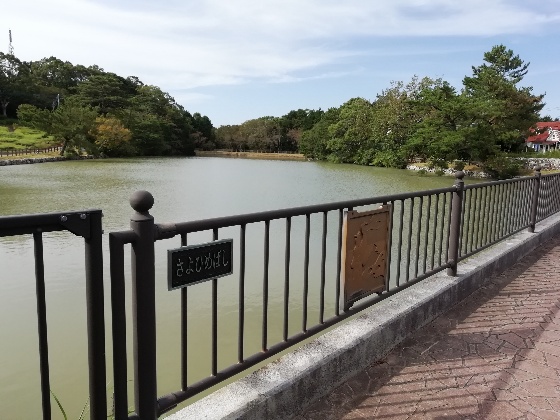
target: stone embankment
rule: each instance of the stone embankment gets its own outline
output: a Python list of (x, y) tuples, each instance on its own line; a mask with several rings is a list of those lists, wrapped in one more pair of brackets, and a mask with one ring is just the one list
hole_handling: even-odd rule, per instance
[[(439, 170), (435, 168), (430, 168), (426, 166), (419, 166), (412, 164), (406, 166), (406, 169), (416, 171), (424, 171), (428, 173), (434, 173)], [(474, 171), (462, 169), (466, 177), (483, 178), (490, 178), (489, 175), (482, 171)], [(457, 171), (451, 168), (441, 170), (443, 173), (443, 175), (454, 175)]]
[(533, 169), (539, 165), (543, 170), (560, 170), (560, 158), (520, 158), (523, 162), (525, 167), (529, 169)]
[(29, 164), (40, 163), (62, 161), (71, 160), (94, 159), (94, 156), (86, 156), (74, 157), (70, 158), (61, 156), (49, 156), (51, 157), (37, 158), (26, 158), (20, 159), (0, 160), (0, 166), (7, 166), (14, 165)]
[[(540, 166), (542, 170), (560, 170), (560, 159), (556, 158), (515, 158), (520, 161), (526, 169), (533, 170), (538, 166)], [(481, 178), (491, 178), (488, 174), (482, 171), (475, 171), (462, 169), (466, 177)], [(437, 169), (424, 166), (419, 166), (414, 164), (410, 164), (405, 168), (409, 170), (420, 171), (422, 170), (429, 173), (435, 173)], [(457, 171), (451, 168), (449, 168), (442, 171), (444, 175), (454, 175)]]

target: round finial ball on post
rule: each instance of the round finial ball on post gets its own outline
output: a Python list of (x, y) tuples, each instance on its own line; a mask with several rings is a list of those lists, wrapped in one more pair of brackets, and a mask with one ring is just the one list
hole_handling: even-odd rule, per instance
[(144, 190), (140, 190), (142, 191), (137, 191), (132, 194), (129, 201), (131, 206), (135, 211), (139, 213), (144, 214), (148, 213), (152, 207), (154, 203), (154, 198), (150, 192)]
[(461, 180), (464, 178), (465, 174), (463, 171), (457, 171), (454, 176), (458, 179)]
[(542, 169), (543, 168), (539, 165), (538, 165), (533, 169), (537, 172), (540, 172)]

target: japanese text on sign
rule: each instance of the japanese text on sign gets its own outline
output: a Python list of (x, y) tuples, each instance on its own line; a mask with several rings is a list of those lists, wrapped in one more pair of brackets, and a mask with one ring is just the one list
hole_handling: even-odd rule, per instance
[(205, 244), (189, 246), (171, 250), (168, 250), (168, 265), (169, 269), (168, 278), (168, 286), (169, 290), (183, 287), (210, 279), (224, 276), (232, 273), (232, 249), (233, 239), (226, 239)]

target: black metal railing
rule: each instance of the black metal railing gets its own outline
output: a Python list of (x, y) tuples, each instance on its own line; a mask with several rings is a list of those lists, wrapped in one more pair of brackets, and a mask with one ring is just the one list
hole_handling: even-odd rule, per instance
[[(149, 213), (154, 199), (148, 192), (137, 192), (130, 202), (136, 212), (131, 221), (132, 230), (110, 234), (113, 321), (115, 405), (116, 420), (129, 418), (154, 419), (191, 397), (267, 359), (411, 285), (445, 269), (449, 275), (456, 275), (459, 262), (524, 229), (533, 231), (537, 222), (560, 210), (560, 174), (541, 176), (539, 168), (534, 176), (504, 181), (464, 185), (462, 172), (457, 173), (455, 185), (447, 188), (203, 220), (171, 224), (156, 224)], [(191, 235), (198, 244), (202, 233), (208, 242), (224, 237), (234, 237), (238, 252), (233, 279), (237, 289), (236, 359), (220, 370), (219, 336), (231, 333), (219, 330), (220, 299), (231, 297), (219, 295), (218, 279), (211, 280), (210, 328), (208, 333), (211, 352), (207, 377), (193, 382), (189, 381), (189, 326), (188, 303), (189, 287), (182, 288), (178, 294), (181, 310), (180, 382), (175, 392), (158, 398), (156, 382), (155, 297), (155, 242), (180, 236), (180, 245), (185, 246)], [(347, 307), (341, 301), (341, 256), (344, 213), (349, 210), (366, 210), (390, 204), (390, 227), (387, 278), (384, 290)], [(125, 316), (124, 244), (132, 244), (133, 333), (135, 413), (128, 415), (127, 384), (127, 360)], [(261, 326), (259, 336), (247, 335), (247, 300), (251, 300), (253, 313), (256, 298), (260, 300), (259, 309)], [(273, 310), (281, 320), (281, 331), (271, 331), (269, 318)], [(263, 271), (247, 270), (248, 256), (258, 260)], [(261, 349), (251, 353), (246, 350), (257, 342)], [(296, 271), (295, 253), (302, 256)], [(271, 247), (279, 245), (284, 248), (271, 253)], [(279, 296), (271, 296), (271, 285)], [(273, 257), (277, 262), (271, 270)]]
[(89, 368), (89, 386), (91, 419), (106, 419), (107, 413), (105, 350), (103, 272), (101, 210), (87, 210), (85, 211), (0, 217), (0, 237), (23, 235), (32, 235), (34, 246), (39, 359), (42, 412), (44, 420), (51, 420), (51, 397), (47, 325), (47, 316), (43, 232), (68, 231), (84, 239), (85, 257), (85, 268), (88, 354)]

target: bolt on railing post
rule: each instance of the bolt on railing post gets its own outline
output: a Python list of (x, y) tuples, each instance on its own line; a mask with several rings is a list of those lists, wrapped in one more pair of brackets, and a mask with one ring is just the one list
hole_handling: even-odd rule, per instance
[(153, 196), (148, 191), (137, 191), (130, 197), (130, 205), (136, 212), (131, 218), (130, 227), (138, 235), (132, 243), (132, 288), (133, 310), (133, 339), (134, 361), (135, 407), (137, 416), (143, 420), (157, 420), (156, 345), (155, 302), (154, 231), (154, 218), (148, 213), (154, 202)]
[(447, 269), (447, 275), (452, 276), (456, 276), (459, 253), (460, 228), (464, 186), (464, 171), (458, 171), (455, 175), (456, 178), (455, 183), (456, 190), (453, 194), (451, 205), (451, 216), (449, 228), (448, 255), (448, 261), (449, 266)]
[(534, 233), (536, 222), (538, 207), (538, 200), (540, 187), (541, 175), (541, 166), (536, 166), (535, 169), (535, 179), (532, 197), (531, 210), (530, 219), (530, 223), (528, 228), (528, 232)]

